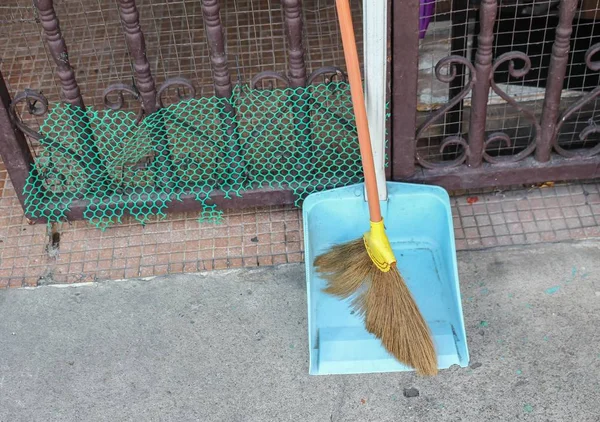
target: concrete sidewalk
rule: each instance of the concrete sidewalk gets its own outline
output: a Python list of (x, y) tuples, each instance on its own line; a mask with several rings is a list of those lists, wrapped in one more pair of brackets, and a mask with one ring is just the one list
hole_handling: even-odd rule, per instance
[[(304, 273), (302, 265), (163, 277), (150, 280), (117, 281), (59, 288), (54, 286), (0, 291), (0, 422), (39, 421), (300, 421), (597, 421), (600, 392), (600, 242), (539, 245), (459, 253), (459, 267), (472, 367), (447, 369), (434, 379), (420, 379), (410, 372), (353, 376), (308, 376), (308, 361)], [(419, 390), (417, 397), (405, 397), (405, 389)]]

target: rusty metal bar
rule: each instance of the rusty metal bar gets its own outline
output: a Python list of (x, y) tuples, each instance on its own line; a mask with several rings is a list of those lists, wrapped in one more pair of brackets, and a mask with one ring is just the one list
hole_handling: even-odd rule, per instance
[(25, 200), (24, 189), (28, 175), (34, 163), (32, 155), (27, 143), (25, 136), (22, 131), (18, 129), (10, 117), (9, 108), (11, 102), (11, 98), (4, 79), (0, 70), (0, 154), (7, 170), (19, 201), (25, 211)]
[(230, 98), (232, 94), (232, 86), (225, 49), (225, 41), (223, 32), (223, 28), (220, 17), (220, 6), (218, 0), (202, 0), (202, 9), (205, 25), (205, 29), (210, 51), (210, 56), (213, 72), (213, 78), (215, 85), (215, 93), (217, 97)]
[[(469, 8), (470, 4), (469, 0), (455, 0), (452, 2), (451, 19), (451, 33), (450, 37), (451, 49), (451, 55), (459, 55), (467, 58), (467, 49), (469, 18), (470, 13)], [(462, 133), (463, 108), (464, 101), (460, 101), (445, 114), (444, 136), (454, 135)], [(457, 63), (456, 68), (456, 77), (450, 81), (449, 92), (449, 100), (460, 94), (465, 84), (466, 78), (466, 67)]]
[[(533, 157), (528, 157), (521, 161), (498, 164), (485, 163), (479, 168), (469, 168), (464, 166), (449, 168), (421, 169), (406, 181), (413, 183), (423, 183), (441, 186), (449, 190), (491, 187), (500, 187), (521, 184), (530, 184), (549, 181), (570, 180), (584, 180), (600, 177), (600, 162), (596, 160), (575, 160), (559, 157), (554, 158), (551, 162), (544, 166), (537, 165)], [(293, 205), (296, 199), (292, 190), (286, 189), (257, 189), (244, 191), (243, 197), (229, 196), (221, 191), (216, 191), (210, 194), (211, 202), (222, 209), (240, 209), (260, 206), (283, 205)], [(164, 194), (149, 194), (146, 205), (150, 206), (159, 198), (166, 201), (166, 212), (170, 213), (198, 211), (202, 209), (202, 205), (193, 194), (182, 195), (181, 200), (171, 200)], [(65, 214), (68, 220), (82, 220), (90, 201), (78, 199), (72, 202)], [(107, 197), (99, 207), (108, 207), (113, 198)], [(46, 222), (45, 218), (35, 219), (36, 224)], [(137, 207), (144, 204), (138, 201)]]
[(75, 73), (70, 64), (67, 46), (61, 32), (59, 21), (54, 8), (53, 0), (34, 0), (34, 4), (38, 11), (39, 18), (44, 31), (49, 50), (57, 66), (57, 73), (59, 78), (64, 99), (68, 104), (84, 108), (84, 104), (80, 90), (76, 80)]
[(150, 65), (146, 56), (146, 52), (145, 39), (139, 23), (139, 14), (134, 0), (118, 0), (120, 16), (128, 49), (133, 61), (136, 83), (136, 87), (140, 94), (145, 112), (149, 115), (158, 109), (155, 83), (150, 70)]
[[(143, 110), (146, 115), (151, 115), (159, 110), (157, 91), (146, 52), (145, 38), (140, 25), (140, 19), (135, 0), (118, 0), (119, 12), (128, 50), (132, 58), (135, 77), (135, 87), (141, 98)], [(173, 182), (168, 175), (175, 174), (172, 164), (171, 154), (168, 140), (166, 136), (167, 131), (161, 114), (157, 116), (157, 125), (153, 125), (150, 135), (156, 141), (154, 147), (157, 154), (154, 159), (158, 162), (160, 178), (157, 182), (164, 189), (169, 190), (173, 188)]]
[(393, 1), (392, 16), (393, 21), (392, 30), (392, 82), (391, 109), (392, 113), (391, 132), (391, 176), (394, 181), (406, 178), (414, 174), (415, 170), (415, 151), (416, 143), (415, 139), (417, 106), (417, 95), (419, 40), (419, 0)]
[(427, 169), (419, 172), (407, 181), (414, 183), (422, 183), (438, 185), (450, 190), (496, 187), (507, 187), (518, 185), (539, 183), (548, 181), (583, 180), (600, 177), (600, 161), (593, 159), (582, 159), (576, 160), (555, 156), (550, 162), (543, 166), (539, 165), (532, 156), (519, 161), (496, 164), (485, 163), (477, 168), (461, 167)]
[(81, 92), (76, 80), (75, 73), (70, 63), (69, 58), (68, 49), (60, 28), (59, 20), (54, 8), (54, 4), (53, 0), (34, 0), (34, 6), (36, 7), (40, 22), (43, 28), (48, 47), (55, 63), (57, 67), (57, 73), (60, 80), (61, 90), (64, 101), (77, 108), (71, 110), (72, 117), (77, 123), (84, 122), (84, 128), (75, 123), (75, 130), (79, 139), (79, 143), (89, 162), (89, 166), (93, 173), (91, 179), (98, 179), (100, 174), (96, 173), (97, 169), (103, 167), (99, 160), (98, 152), (92, 132), (88, 125), (88, 120), (85, 114), (85, 107)]
[(472, 91), (472, 98), (470, 115), (469, 138), (469, 145), (467, 163), (469, 167), (481, 167), (483, 154), (485, 146), (485, 128), (487, 112), (487, 105), (490, 87), (490, 78), (493, 77), (492, 72), (492, 51), (494, 36), (493, 31), (496, 18), (498, 5), (497, 0), (483, 0), (480, 6), (479, 14), (480, 16), (480, 32), (477, 37), (478, 43), (474, 66), (476, 70), (475, 81)]
[(236, 112), (231, 100), (233, 91), (225, 47), (224, 31), (220, 17), (220, 6), (218, 0), (202, 0), (202, 9), (205, 28), (209, 49), (215, 87), (215, 95), (226, 100), (219, 117), (222, 122), (225, 133), (225, 141), (228, 147), (226, 159), (231, 171), (229, 183), (234, 191), (244, 182), (246, 176), (245, 165), (243, 158), (243, 152), (239, 140), (239, 136), (237, 132)]
[[(307, 80), (307, 72), (304, 57), (304, 48), (302, 40), (303, 34), (303, 26), (302, 5), (300, 0), (281, 0), (284, 18), (284, 24), (288, 49), (288, 79), (290, 88), (297, 88), (306, 86)], [(292, 108), (294, 115), (294, 131), (297, 140), (296, 163), (294, 167), (297, 172), (305, 170), (307, 163), (314, 162), (312, 155), (314, 148), (312, 144), (310, 110), (309, 104), (310, 96), (305, 92), (301, 95), (291, 94)]]
[(536, 160), (540, 162), (548, 162), (550, 159), (553, 139), (555, 134), (559, 111), (561, 95), (569, 57), (570, 41), (572, 30), (572, 25), (578, 4), (578, 0), (561, 0), (559, 11), (559, 22), (556, 32), (555, 40), (553, 44), (549, 68), (541, 120), (541, 136), (536, 146), (535, 155)]
[[(292, 190), (284, 189), (258, 189), (256, 190), (244, 190), (243, 197), (231, 196), (227, 193), (222, 191), (216, 191), (210, 194), (210, 202), (222, 209), (240, 209), (261, 206), (290, 205), (294, 204), (297, 198)], [(155, 201), (159, 199), (166, 202), (166, 207), (165, 212), (171, 213), (190, 212), (200, 211), (203, 205), (197, 199), (195, 194), (188, 194), (182, 195), (180, 199), (174, 200), (164, 194), (149, 194), (146, 202), (137, 202), (128, 204), (131, 208), (134, 204), (139, 207), (144, 206), (152, 207)], [(89, 204), (89, 200), (76, 199), (69, 206), (65, 213), (66, 219), (70, 221), (86, 219), (84, 214)], [(108, 208), (113, 198), (107, 196), (99, 207), (104, 208)], [(47, 221), (46, 218), (35, 219), (35, 223), (43, 223)], [(57, 206), (65, 206), (58, 202)]]
[(307, 75), (306, 67), (304, 57), (304, 49), (302, 41), (303, 29), (302, 9), (300, 0), (281, 0), (283, 8), (287, 42), (288, 42), (288, 55), (289, 65), (288, 76), (291, 87), (302, 87), (306, 85)]

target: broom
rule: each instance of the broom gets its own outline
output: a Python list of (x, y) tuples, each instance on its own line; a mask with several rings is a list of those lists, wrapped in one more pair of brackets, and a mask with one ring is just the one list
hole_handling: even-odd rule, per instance
[(351, 305), (358, 314), (363, 317), (367, 331), (379, 338), (387, 351), (399, 361), (413, 368), (421, 375), (437, 375), (437, 358), (429, 329), (422, 316), (396, 265), (396, 259), (386, 234), (380, 207), (375, 171), (357, 51), (348, 0), (337, 0), (336, 3), (358, 134), (370, 219), (370, 231), (366, 232), (363, 237), (348, 243), (334, 246), (327, 252), (317, 257), (314, 263), (316, 270), (328, 284), (323, 291), (342, 299), (347, 299), (354, 296)]

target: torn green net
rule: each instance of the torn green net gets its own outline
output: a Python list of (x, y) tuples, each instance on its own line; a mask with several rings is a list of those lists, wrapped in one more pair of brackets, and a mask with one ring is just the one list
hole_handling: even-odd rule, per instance
[(362, 182), (361, 161), (349, 87), (346, 82), (332, 82), (307, 87), (272, 90), (262, 90), (237, 87), (230, 99), (211, 97), (185, 100), (161, 109), (138, 122), (136, 113), (130, 111), (81, 109), (63, 103), (53, 107), (40, 129), (42, 149), (26, 182), (26, 212), (34, 218), (46, 218), (51, 222), (62, 221), (74, 200), (87, 201), (84, 217), (101, 229), (120, 221), (128, 213), (144, 225), (152, 216), (164, 217), (169, 202), (191, 195), (201, 204), (200, 220), (219, 221), (221, 213), (210, 200), (215, 191), (222, 191), (226, 197), (241, 196), (249, 189), (292, 189), (298, 207), (311, 192)]

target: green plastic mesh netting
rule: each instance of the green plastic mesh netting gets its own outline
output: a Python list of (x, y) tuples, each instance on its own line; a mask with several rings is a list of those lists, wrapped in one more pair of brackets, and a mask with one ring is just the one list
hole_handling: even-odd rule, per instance
[(227, 199), (234, 195), (243, 196), (245, 190), (261, 188), (285, 188), (294, 191), (297, 207), (310, 192), (361, 182), (362, 178), (360, 156), (349, 87), (346, 82), (332, 82), (307, 87), (272, 90), (252, 90), (238, 86), (230, 99), (211, 97), (185, 100), (161, 109), (138, 122), (136, 112), (113, 110), (83, 110), (64, 104), (54, 106), (40, 128), (42, 151), (37, 158), (26, 184), (26, 212), (34, 218), (47, 218), (49, 222), (63, 221), (67, 211), (74, 200), (89, 201), (84, 217), (101, 229), (120, 221), (127, 212), (144, 225), (152, 216), (164, 216), (167, 203), (191, 195), (203, 205), (199, 218), (218, 220), (221, 212), (211, 202), (211, 194), (218, 190), (224, 192)]

